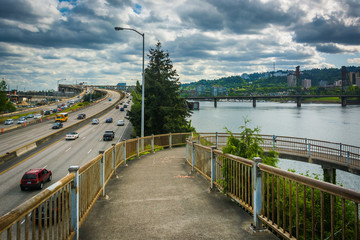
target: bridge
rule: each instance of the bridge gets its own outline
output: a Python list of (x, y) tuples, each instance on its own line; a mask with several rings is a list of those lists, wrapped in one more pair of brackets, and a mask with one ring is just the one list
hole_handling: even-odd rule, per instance
[[(241, 238), (267, 239), (270, 235), (262, 236), (264, 227), (287, 239), (326, 238), (359, 239), (359, 214), (360, 192), (355, 191), (262, 164), (258, 157), (251, 160), (223, 153), (220, 149), (226, 138), (225, 134), (205, 133), (194, 136), (189, 133), (171, 133), (123, 141), (102, 152), (89, 163), (81, 167), (73, 166), (69, 167), (69, 174), (54, 184), (0, 218), (0, 239), (27, 239), (31, 236), (38, 239), (59, 237), (78, 239), (80, 235), (92, 237), (101, 236), (128, 236), (129, 232), (138, 237), (146, 232), (140, 223), (147, 222), (146, 230), (152, 229), (152, 234), (183, 233), (185, 235), (168, 235), (182, 237), (200, 236), (206, 239), (206, 229), (219, 229), (223, 226), (234, 231)], [(350, 171), (360, 168), (359, 147), (307, 139), (264, 135), (264, 148), (275, 149), (282, 153), (347, 166)], [(240, 206), (248, 212), (251, 220), (247, 218), (245, 212), (215, 208), (217, 200), (231, 207), (220, 195), (206, 196), (197, 203), (192, 200), (195, 188), (200, 192), (207, 191), (203, 184), (199, 183), (200, 179), (195, 179), (193, 186), (173, 180), (193, 180), (197, 174), (203, 175), (208, 181), (207, 186), (214, 191), (218, 188)], [(150, 174), (141, 181), (142, 189), (162, 185), (159, 190), (167, 189), (172, 197), (166, 197), (156, 192), (149, 197), (137, 188), (121, 184), (122, 172), (129, 171), (135, 163), (139, 169), (126, 176), (132, 182), (137, 180), (136, 175), (146, 173)], [(177, 201), (175, 194), (181, 192), (182, 205), (178, 205), (174, 213), (181, 223), (172, 222), (166, 213), (173, 209), (166, 202)], [(193, 220), (191, 212), (204, 212), (213, 218), (218, 218), (226, 225), (212, 225), (220, 221), (207, 221), (206, 217)], [(231, 229), (226, 221), (234, 219), (233, 211), (238, 213), (243, 221)], [(118, 207), (125, 203), (133, 203), (137, 206), (127, 213)], [(155, 217), (164, 218), (168, 224), (162, 227), (151, 221)], [(158, 181), (158, 175), (152, 176), (150, 169), (156, 173), (166, 175), (169, 181)], [(186, 145), (184, 151), (174, 155), (171, 149)], [(140, 156), (148, 152), (154, 152), (163, 148), (168, 148), (167, 152)], [(133, 199), (133, 193), (144, 197), (141, 199)], [(113, 190), (120, 187), (130, 195), (125, 196), (123, 191)], [(118, 214), (106, 216), (105, 212), (113, 211)], [(245, 235), (244, 229), (256, 235)], [(161, 171), (156, 171), (157, 166), (166, 168)], [(98, 223), (99, 216), (106, 224)], [(110, 184), (117, 179), (121, 179), (114, 185)], [(134, 221), (135, 214), (141, 222)], [(139, 156), (144, 165), (138, 164)], [(181, 161), (188, 163), (181, 167)], [(112, 198), (112, 204), (105, 203)], [(43, 215), (39, 219), (39, 210)], [(149, 208), (142, 208), (143, 203)], [(217, 213), (209, 213), (209, 209)], [(117, 229), (124, 230), (117, 233)]]
[(208, 97), (186, 97), (187, 100), (194, 100), (209, 101), (213, 101), (214, 103), (214, 107), (217, 107), (217, 101), (220, 100), (252, 100), (253, 104), (253, 107), (256, 107), (256, 101), (262, 99), (295, 99), (297, 104), (297, 107), (301, 107), (301, 103), (302, 99), (309, 98), (314, 98), (333, 97), (337, 97), (341, 98), (341, 104), (342, 106), (346, 106), (349, 98), (355, 98), (360, 99), (360, 95), (279, 95), (273, 96), (259, 95), (256, 95), (252, 96), (230, 96)]

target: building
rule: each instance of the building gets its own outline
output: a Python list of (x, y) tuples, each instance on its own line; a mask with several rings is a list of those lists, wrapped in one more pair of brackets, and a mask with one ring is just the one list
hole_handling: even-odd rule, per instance
[(210, 95), (215, 97), (218, 96), (218, 88), (213, 86), (210, 88)]
[(311, 79), (303, 79), (302, 82), (302, 86), (304, 89), (308, 89), (311, 88)]
[(360, 77), (356, 77), (356, 86), (360, 87)]
[(350, 72), (349, 75), (349, 81), (351, 85), (355, 85), (355, 84), (357, 85), (356, 81), (359, 76), (360, 78), (360, 73)]
[(199, 96), (204, 96), (206, 93), (206, 89), (204, 85), (200, 85), (196, 86), (196, 95)]
[(342, 80), (338, 80), (334, 82), (334, 86), (339, 87), (343, 86), (342, 85)]
[(287, 85), (290, 87), (296, 87), (296, 81), (297, 77), (294, 75), (288, 75), (287, 78)]

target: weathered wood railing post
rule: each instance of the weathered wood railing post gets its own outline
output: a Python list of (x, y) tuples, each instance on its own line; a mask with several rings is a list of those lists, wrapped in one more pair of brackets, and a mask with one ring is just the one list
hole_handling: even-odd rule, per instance
[(261, 187), (262, 173), (259, 168), (257, 164), (262, 163), (262, 159), (260, 157), (256, 157), (254, 158), (253, 159), (252, 179), (253, 189), (253, 200), (254, 212), (253, 217), (254, 223), (253, 228), (254, 226), (254, 231), (261, 230), (262, 230), (261, 222), (258, 216), (260, 213), (262, 206), (261, 195), (262, 197)]
[(70, 174), (71, 173), (75, 173), (75, 177), (73, 182), (71, 186), (71, 193), (70, 191), (71, 197), (71, 230), (75, 232), (75, 235), (73, 239), (79, 239), (79, 170), (80, 166), (70, 166), (68, 170)]

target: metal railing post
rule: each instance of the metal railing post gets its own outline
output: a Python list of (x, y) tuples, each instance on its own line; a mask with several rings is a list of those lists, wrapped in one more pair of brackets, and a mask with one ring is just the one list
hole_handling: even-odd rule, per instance
[(113, 149), (112, 150), (112, 164), (113, 162), (112, 166), (113, 164), (114, 175), (116, 175), (116, 149), (115, 151), (116, 147), (116, 144), (112, 144)]
[(342, 157), (342, 143), (340, 143), (340, 157)]
[(311, 157), (311, 144), (309, 142), (308, 147), (308, 156)]
[(214, 189), (215, 175), (216, 170), (215, 167), (216, 167), (215, 162), (215, 156), (213, 150), (217, 148), (216, 146), (211, 146), (211, 187), (212, 191)]
[(186, 145), (185, 152), (186, 160), (188, 160), (188, 139), (187, 137), (185, 141)]
[(151, 143), (152, 153), (154, 153), (154, 134), (152, 134)]
[(169, 136), (169, 148), (172, 149), (172, 134), (170, 131)]
[(139, 138), (137, 135), (137, 157), (139, 157)]
[(216, 148), (218, 148), (218, 132), (216, 132)]
[(74, 239), (79, 239), (79, 170), (80, 166), (70, 166), (68, 170), (70, 174), (71, 173), (75, 173), (75, 177), (72, 185), (71, 186), (71, 193), (70, 191), (71, 197), (71, 228), (75, 233)]
[(262, 229), (261, 222), (258, 216), (260, 213), (262, 207), (261, 194), (262, 196), (261, 187), (262, 173), (258, 166), (259, 163), (262, 163), (262, 159), (259, 157), (254, 157), (253, 160), (253, 167), (252, 172), (253, 176), (252, 180), (253, 188), (253, 198), (254, 212), (253, 217), (254, 225), (255, 230), (260, 230)]
[(277, 136), (273, 135), (273, 151), (275, 151), (276, 137)]
[(125, 165), (127, 165), (126, 149), (126, 139), (124, 139), (124, 147), (123, 156)]
[(305, 138), (305, 150), (308, 150), (306, 148), (308, 147), (307, 138)]
[(347, 164), (349, 167), (350, 163), (350, 154), (348, 150), (347, 152)]
[(195, 158), (195, 145), (196, 141), (191, 142), (193, 143), (192, 146), (192, 152), (193, 150), (192, 155), (192, 171), (194, 172)]
[(199, 133), (198, 138), (198, 144), (201, 144), (201, 138)]
[(104, 151), (99, 151), (99, 154), (102, 154), (100, 169), (100, 184), (102, 188), (102, 195), (104, 198), (105, 194), (105, 160), (106, 162), (105, 157), (105, 155)]

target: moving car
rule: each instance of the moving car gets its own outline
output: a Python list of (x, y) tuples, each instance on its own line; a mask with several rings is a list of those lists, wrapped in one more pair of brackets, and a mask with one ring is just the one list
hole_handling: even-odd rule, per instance
[(113, 122), (113, 118), (109, 117), (111, 118), (107, 118), (106, 121), (106, 123), (112, 123)]
[(118, 120), (117, 125), (118, 126), (124, 126), (124, 120)]
[(25, 117), (28, 118), (33, 118), (35, 116), (33, 114), (29, 114)]
[(40, 114), (36, 114), (35, 116), (34, 114), (34, 119), (38, 119), (42, 118), (42, 115)]
[(122, 107), (121, 106), (120, 111), (124, 111), (124, 108)]
[(86, 118), (86, 114), (82, 113), (78, 114), (77, 120), (78, 119), (85, 119)]
[(59, 129), (63, 127), (63, 123), (59, 122), (58, 122), (54, 123), (54, 124), (52, 128), (53, 129)]
[(103, 141), (111, 141), (115, 136), (115, 132), (111, 130), (106, 130), (103, 136)]
[(96, 118), (92, 120), (92, 124), (95, 125), (99, 124), (99, 120)]
[(12, 119), (7, 119), (7, 121), (6, 119), (4, 124), (6, 125), (10, 125), (14, 123), (14, 120)]
[(51, 171), (44, 168), (38, 168), (36, 169), (31, 169), (26, 172), (23, 176), (20, 182), (20, 186), (21, 190), (29, 189), (31, 188), (35, 188), (42, 189), (44, 185), (44, 183), (52, 180), (52, 173)]
[(116, 105), (115, 109), (119, 109), (119, 105)]
[(22, 124), (27, 122), (26, 118), (24, 117), (22, 117), (18, 119), (17, 124)]
[(65, 139), (68, 140), (74, 140), (79, 137), (79, 134), (76, 132), (69, 132), (71, 133), (67, 133)]

